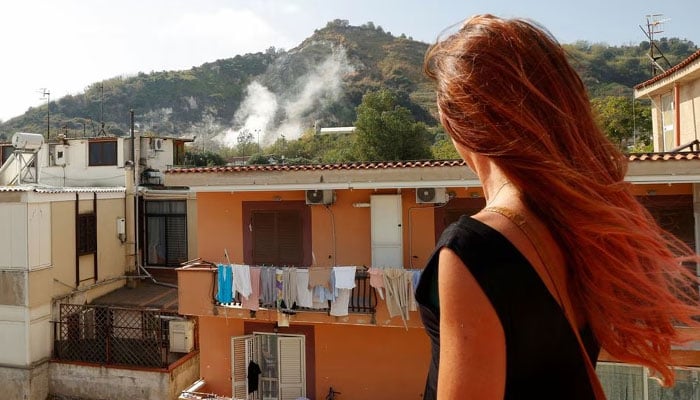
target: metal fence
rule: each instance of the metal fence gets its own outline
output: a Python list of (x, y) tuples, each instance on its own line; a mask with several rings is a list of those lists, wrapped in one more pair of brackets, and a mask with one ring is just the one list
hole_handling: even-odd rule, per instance
[(169, 313), (158, 310), (136, 309), (89, 305), (61, 304), (59, 321), (55, 321), (54, 330), (55, 343), (54, 348), (55, 359), (114, 365), (125, 365), (149, 367), (168, 367), (169, 329), (168, 322), (178, 315), (174, 313)]

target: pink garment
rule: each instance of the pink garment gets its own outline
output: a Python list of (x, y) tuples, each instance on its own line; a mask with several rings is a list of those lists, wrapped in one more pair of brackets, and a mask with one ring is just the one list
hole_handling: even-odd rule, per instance
[(259, 308), (260, 285), (261, 267), (250, 267), (251, 294), (249, 295), (247, 299), (245, 297), (241, 297), (241, 303), (242, 307), (256, 312)]
[(370, 276), (370, 286), (374, 288), (377, 292), (380, 298), (384, 301), (384, 296), (383, 291), (384, 287), (384, 270), (377, 268), (370, 268), (368, 272), (369, 272)]

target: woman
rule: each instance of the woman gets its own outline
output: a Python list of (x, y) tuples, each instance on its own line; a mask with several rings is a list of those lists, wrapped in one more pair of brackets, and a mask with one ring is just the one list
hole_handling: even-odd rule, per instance
[(425, 399), (480, 399), (525, 398), (588, 399), (605, 397), (593, 369), (601, 346), (621, 361), (640, 363), (658, 372), (667, 384), (673, 383), (669, 346), (682, 340), (674, 326), (679, 323), (693, 324), (692, 316), (697, 314), (696, 277), (679, 263), (679, 253), (697, 259), (690, 249), (661, 230), (630, 192), (630, 185), (624, 182), (626, 159), (604, 136), (594, 121), (584, 84), (567, 61), (564, 51), (546, 31), (527, 21), (483, 15), (468, 19), (459, 31), (432, 46), (426, 55), (425, 72), (437, 82), (437, 102), (442, 123), (464, 161), (477, 174), (483, 186), (487, 207), (472, 217), (463, 217), (445, 231), (422, 275), (417, 294), (424, 322), (433, 346), (433, 357), (425, 392)]

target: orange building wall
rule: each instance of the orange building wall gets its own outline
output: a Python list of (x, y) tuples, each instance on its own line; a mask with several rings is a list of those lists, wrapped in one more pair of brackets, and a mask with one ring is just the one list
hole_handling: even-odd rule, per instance
[[(381, 328), (367, 326), (321, 325), (316, 327), (316, 399), (322, 399), (330, 386), (342, 393), (341, 398), (354, 399), (422, 399), (430, 358), (429, 340), (423, 329)], [(387, 384), (388, 379), (392, 384)]]
[[(369, 203), (371, 195), (379, 193), (371, 190), (337, 190), (336, 195), (336, 202), (328, 207), (320, 205), (311, 206), (312, 251), (316, 266), (351, 265), (360, 265), (371, 266), (371, 238), (370, 209), (366, 207), (354, 207), (354, 203)], [(215, 193), (198, 193), (197, 198), (199, 247), (198, 254), (202, 259), (216, 263), (225, 261), (223, 250), (227, 249), (231, 262), (243, 263), (243, 238), (242, 203), (246, 201), (287, 201), (304, 199), (304, 191), (288, 191), (282, 192)], [(414, 190), (403, 190), (402, 195), (404, 268), (422, 268), (431, 252), (435, 243), (433, 205), (416, 205)]]
[[(356, 399), (389, 398), (394, 399), (421, 399), (430, 359), (429, 341), (423, 329), (381, 328), (370, 326), (336, 325), (314, 325), (315, 365), (307, 365), (315, 374), (315, 393), (306, 393), (310, 399), (322, 399), (330, 386), (341, 392), (343, 398)], [(242, 320), (229, 319), (221, 315), (217, 317), (199, 317), (200, 357), (200, 373), (206, 382), (207, 391), (226, 396), (231, 396), (231, 376), (230, 337), (243, 335), (244, 327)], [(392, 384), (387, 385), (388, 376)]]

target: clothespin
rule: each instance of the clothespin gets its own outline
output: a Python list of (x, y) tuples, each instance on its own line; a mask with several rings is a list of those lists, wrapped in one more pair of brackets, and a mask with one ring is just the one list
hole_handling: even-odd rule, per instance
[(224, 254), (227, 261), (229, 265), (232, 265), (230, 261), (230, 260), (226, 247), (224, 250)]

